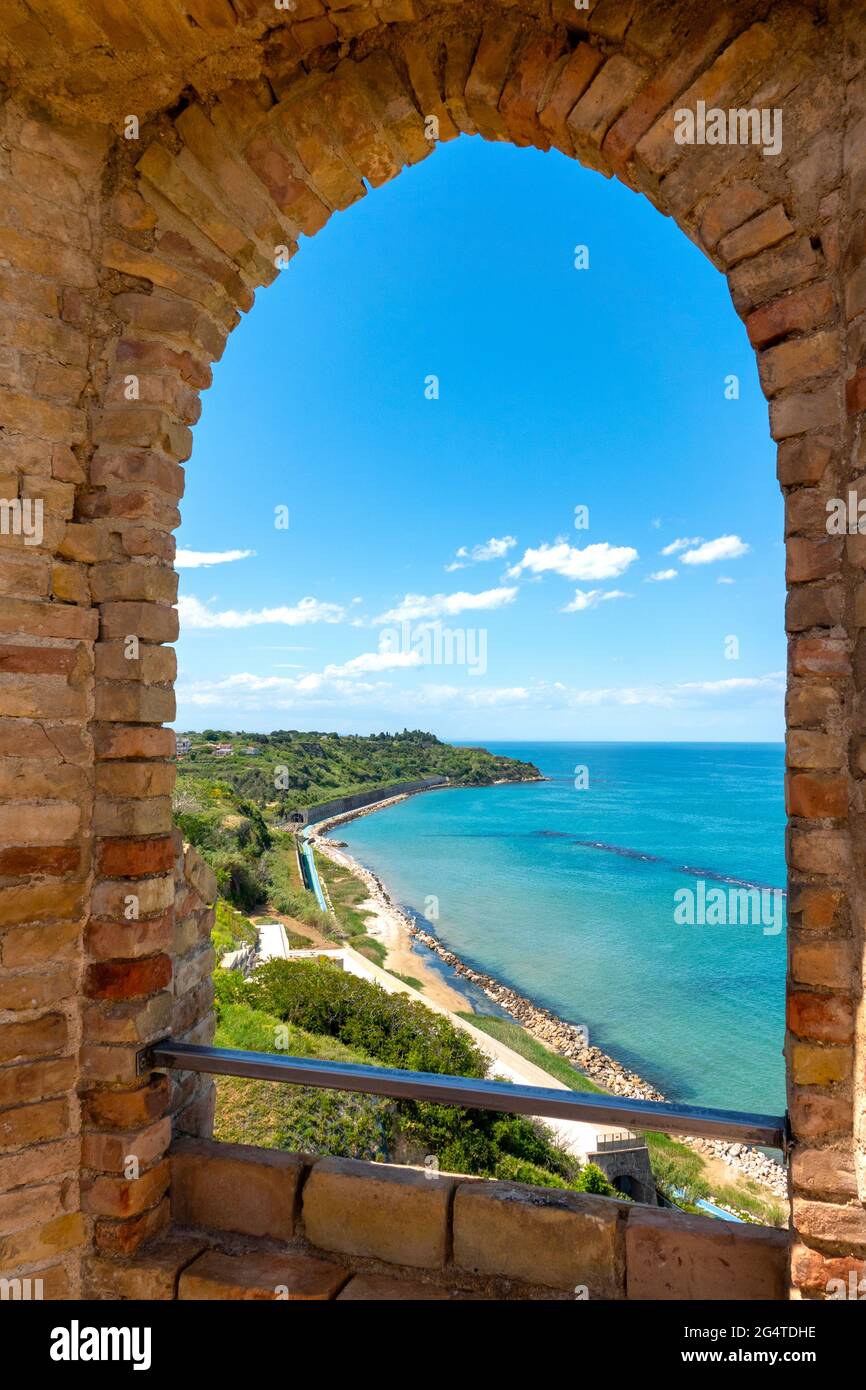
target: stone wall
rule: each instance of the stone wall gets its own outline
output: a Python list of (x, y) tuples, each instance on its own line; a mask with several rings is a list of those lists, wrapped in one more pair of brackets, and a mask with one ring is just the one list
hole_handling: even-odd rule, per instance
[[(136, 1048), (171, 1016), (190, 1035), (207, 1035), (206, 953), (191, 928), (176, 938), (171, 811), (176, 615), (173, 532), (200, 399), (232, 328), (295, 252), (298, 239), (460, 133), (556, 150), (629, 185), (675, 221), (723, 273), (757, 356), (785, 500), (789, 652), (787, 783), (790, 947), (787, 1058), (793, 1153), (794, 1286), (812, 1296), (844, 1267), (866, 1273), (866, 1006), (863, 993), (866, 850), (866, 543), (861, 535), (827, 535), (826, 500), (866, 491), (866, 22), (854, 0), (646, 0), (590, 0), (582, 10), (566, 0), (301, 0), (284, 12), (265, 0), (140, 0), (134, 8), (61, 0), (49, 6), (6, 5), (0, 14), (0, 498), (43, 507), (41, 535), (0, 534), (0, 777), (5, 800), (0, 821), (0, 1268), (51, 1270), (52, 1289), (77, 1288), (78, 1252), (129, 1253), (166, 1221), (165, 1078), (135, 1075)], [(674, 110), (703, 101), (783, 110), (783, 152), (767, 159), (756, 146), (682, 146), (673, 141)], [(180, 1077), (169, 1103), (198, 1116), (205, 1099)], [(137, 1179), (124, 1178), (121, 1159), (130, 1151), (150, 1165)]]
[(396, 783), (390, 786), (356, 793), (332, 799), (304, 809), (302, 813), (305, 824), (314, 824), (334, 816), (341, 815), (389, 798), (426, 790), (434, 787), (447, 785), (447, 778), (431, 776), (413, 781)]
[[(180, 1140), (172, 1150), (172, 1200), (176, 1229), (207, 1233), (210, 1245), (238, 1250), (234, 1237), (247, 1237), (311, 1254), (336, 1256), (347, 1271), (399, 1274), (404, 1279), (423, 1277), (450, 1289), (502, 1297), (604, 1299), (671, 1299), (779, 1300), (785, 1296), (787, 1234), (770, 1228), (739, 1226), (596, 1196), (444, 1174), (432, 1179), (426, 1170), (344, 1159), (320, 1158), (198, 1140)], [(202, 1246), (185, 1245), (191, 1261)]]
[[(213, 1041), (214, 1030), (212, 974), (216, 961), (210, 938), (215, 916), (213, 907), (217, 894), (216, 880), (212, 870), (192, 846), (183, 844), (179, 833), (174, 831), (174, 843), (177, 850), (171, 1022), (167, 1032), (174, 1040), (207, 1045)], [(171, 1072), (172, 1091), (170, 1107), (175, 1133), (209, 1136), (213, 1131), (214, 1083), (210, 1077), (199, 1073)]]

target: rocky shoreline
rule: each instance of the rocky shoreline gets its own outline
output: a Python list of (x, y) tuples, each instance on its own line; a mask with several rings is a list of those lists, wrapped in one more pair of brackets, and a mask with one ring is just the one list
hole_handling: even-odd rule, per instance
[[(406, 799), (410, 793), (336, 816), (311, 828), (310, 839), (332, 859), (337, 852), (340, 860), (361, 880), (380, 907), (393, 915), (408, 935), (421, 943), (463, 977), (478, 987), (537, 1039), (572, 1063), (586, 1076), (611, 1094), (636, 1099), (659, 1101), (667, 1099), (664, 1094), (600, 1049), (587, 1043), (585, 1029), (562, 1020), (493, 977), (470, 967), (394, 902), (382, 881), (334, 843), (321, 837), (328, 829)], [(784, 1167), (759, 1150), (742, 1144), (691, 1136), (677, 1137), (706, 1157), (717, 1159), (741, 1175), (750, 1178), (770, 1190), (775, 1197), (786, 1198), (788, 1189), (787, 1174)]]

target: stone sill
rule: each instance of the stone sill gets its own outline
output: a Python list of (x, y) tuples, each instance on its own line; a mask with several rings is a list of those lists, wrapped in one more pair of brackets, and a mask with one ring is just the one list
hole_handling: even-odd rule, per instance
[[(275, 1297), (268, 1283), (274, 1258), (307, 1260), (301, 1286), (311, 1271), (327, 1291), (290, 1297), (678, 1300), (780, 1300), (787, 1297), (788, 1233), (771, 1228), (731, 1224), (592, 1195), (447, 1174), (430, 1177), (426, 1170), (183, 1138), (171, 1150), (173, 1232), (125, 1263), (96, 1257), (88, 1266), (91, 1297)], [(213, 1258), (217, 1283), (182, 1274), (207, 1249), (236, 1257), (231, 1278), (221, 1270), (219, 1253)], [(347, 1285), (354, 1275), (382, 1290), (396, 1278), (406, 1291), (370, 1292), (366, 1283)], [(247, 1277), (253, 1292), (237, 1291)], [(234, 1292), (200, 1292), (217, 1286)]]

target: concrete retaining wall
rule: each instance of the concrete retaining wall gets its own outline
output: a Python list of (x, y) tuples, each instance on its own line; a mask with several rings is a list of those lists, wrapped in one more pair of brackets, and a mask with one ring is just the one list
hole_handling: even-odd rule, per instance
[(447, 785), (448, 779), (443, 777), (430, 777), (413, 781), (401, 782), (385, 787), (380, 787), (323, 802), (293, 813), (293, 817), (303, 817), (298, 824), (311, 824), (397, 796), (425, 790), (431, 787)]

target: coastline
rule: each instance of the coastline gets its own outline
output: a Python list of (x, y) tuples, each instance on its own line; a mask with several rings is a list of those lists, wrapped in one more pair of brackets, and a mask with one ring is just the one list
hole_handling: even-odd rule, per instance
[[(412, 941), (419, 941), (460, 976), (472, 983), (539, 1041), (571, 1062), (577, 1069), (610, 1094), (655, 1101), (667, 1100), (663, 1093), (601, 1049), (585, 1042), (585, 1030), (566, 1022), (489, 974), (473, 969), (396, 903), (378, 876), (354, 859), (345, 848), (325, 838), (330, 829), (420, 794), (413, 791), (331, 817), (308, 828), (308, 840), (330, 860), (348, 870), (367, 887), (377, 917), (392, 924), (396, 941), (403, 937), (410, 949)], [(741, 1144), (689, 1136), (679, 1139), (707, 1158), (717, 1160), (770, 1190), (778, 1199), (787, 1197), (787, 1170), (760, 1150)]]

